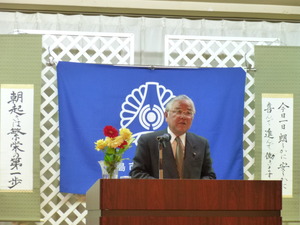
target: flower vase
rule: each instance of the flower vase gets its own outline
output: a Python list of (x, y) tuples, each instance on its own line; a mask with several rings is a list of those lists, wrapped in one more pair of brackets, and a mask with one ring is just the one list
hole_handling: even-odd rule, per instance
[(105, 162), (106, 161), (103, 160), (99, 161), (99, 163), (101, 168), (102, 174), (102, 179), (118, 179), (118, 175), (119, 167), (120, 163), (117, 163), (111, 166), (110, 169), (106, 164), (105, 166)]

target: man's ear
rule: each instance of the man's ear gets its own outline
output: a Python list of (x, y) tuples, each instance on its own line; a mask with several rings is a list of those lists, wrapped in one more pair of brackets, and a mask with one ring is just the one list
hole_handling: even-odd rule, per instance
[(164, 113), (165, 118), (167, 119), (168, 117), (168, 112), (166, 110)]

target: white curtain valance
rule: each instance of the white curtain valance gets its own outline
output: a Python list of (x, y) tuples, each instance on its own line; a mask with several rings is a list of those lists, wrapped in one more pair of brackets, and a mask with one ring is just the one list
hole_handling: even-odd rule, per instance
[(164, 39), (165, 35), (184, 35), (236, 37), (280, 38), (281, 45), (290, 46), (300, 46), (300, 23), (294, 23), (280, 22), (274, 23), (264, 21), (260, 22), (238, 21), (201, 19), (197, 20), (182, 19), (160, 18), (137, 17), (111, 16), (68, 15), (58, 14), (35, 13), (5, 12), (0, 12), (0, 34), (12, 34), (16, 29), (27, 30), (44, 30), (67, 31), (98, 32), (102, 32), (133, 33), (135, 38), (135, 64), (148, 65), (164, 65)]

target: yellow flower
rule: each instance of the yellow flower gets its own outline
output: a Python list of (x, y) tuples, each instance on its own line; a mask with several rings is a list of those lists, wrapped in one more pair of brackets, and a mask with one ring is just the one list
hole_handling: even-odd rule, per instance
[(123, 138), (125, 140), (130, 140), (132, 136), (132, 133), (129, 129), (125, 128), (121, 128), (120, 130), (120, 134)]
[(99, 150), (103, 150), (107, 145), (106, 141), (102, 139), (101, 139), (96, 142), (95, 143), (95, 149), (99, 151)]
[(124, 141), (124, 140), (122, 136), (118, 136), (114, 138), (111, 138), (111, 140), (108, 146), (112, 148), (116, 148), (120, 146)]
[(105, 140), (107, 146), (110, 147), (111, 143), (113, 139), (109, 137), (106, 137)]

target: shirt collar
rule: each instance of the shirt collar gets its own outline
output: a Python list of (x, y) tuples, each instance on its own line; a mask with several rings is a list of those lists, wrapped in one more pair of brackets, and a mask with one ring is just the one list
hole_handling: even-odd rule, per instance
[[(169, 127), (168, 126), (167, 131), (171, 136), (171, 138), (170, 142), (173, 143), (173, 142), (177, 136), (171, 131)], [(183, 145), (185, 146), (186, 137), (186, 133), (182, 134), (181, 136), (179, 136)]]

